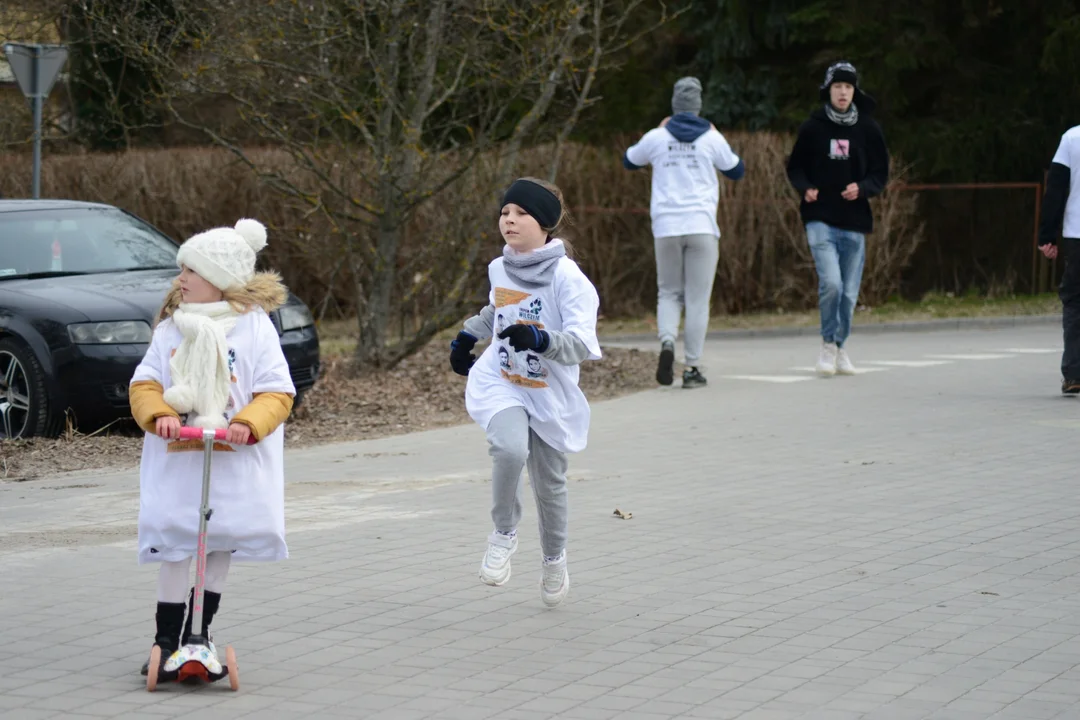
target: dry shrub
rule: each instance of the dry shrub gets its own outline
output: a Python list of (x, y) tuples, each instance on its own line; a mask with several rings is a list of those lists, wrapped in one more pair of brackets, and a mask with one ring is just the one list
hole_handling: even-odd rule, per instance
[[(125, 208), (178, 239), (247, 216), (259, 218), (273, 230), (263, 263), (281, 271), (287, 284), (321, 316), (348, 317), (355, 313), (356, 273), (349, 267), (340, 236), (324, 215), (308, 211), (267, 184), (233, 154), (221, 149), (193, 148), (109, 154), (45, 155), (42, 178), (42, 196), (104, 202)], [(737, 183), (723, 181), (718, 219), (722, 231), (720, 261), (714, 295), (715, 310), (730, 313), (779, 308), (796, 309), (811, 307), (816, 303), (816, 277), (798, 212), (798, 199), (788, 184), (783, 167), (794, 138), (776, 133), (733, 133), (726, 136), (748, 166), (745, 178)], [(564, 151), (559, 180), (577, 219), (570, 232), (583, 267), (597, 285), (607, 317), (638, 315), (655, 309), (655, 267), (648, 209), (650, 171), (627, 172), (620, 163), (622, 152), (636, 138), (622, 138), (611, 147), (573, 146)], [(394, 312), (401, 336), (415, 329), (444, 293), (462, 259), (452, 239), (469, 232), (482, 236), (491, 247), (476, 269), (476, 298), (481, 303), (485, 294), (483, 266), (499, 252), (495, 202), (484, 182), (496, 159), (485, 157), (448, 190), (418, 208), (410, 223), (399, 263)], [(873, 203), (877, 228), (869, 240), (863, 294), (865, 303), (880, 303), (898, 290), (902, 272), (923, 237), (918, 221), (916, 196), (889, 190)], [(253, 148), (247, 155), (262, 168), (280, 173), (302, 188), (313, 182), (285, 151)], [(552, 148), (541, 145), (522, 154), (521, 174), (545, 175)], [(0, 196), (17, 197), (28, 195), (29, 173), (4, 173), (0, 175)], [(25, 163), (24, 155), (0, 155), (0, 165), (13, 168)], [(902, 173), (894, 173), (893, 186)]]

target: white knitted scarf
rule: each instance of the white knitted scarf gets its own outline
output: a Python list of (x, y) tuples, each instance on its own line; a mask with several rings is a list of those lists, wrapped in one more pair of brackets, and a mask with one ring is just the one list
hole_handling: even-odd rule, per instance
[(170, 362), (171, 384), (164, 394), (164, 400), (180, 414), (195, 412), (196, 416), (190, 425), (206, 428), (226, 428), (228, 423), (225, 417), (230, 392), (231, 380), (226, 336), (236, 325), (239, 315), (228, 302), (181, 304), (171, 317), (183, 338)]

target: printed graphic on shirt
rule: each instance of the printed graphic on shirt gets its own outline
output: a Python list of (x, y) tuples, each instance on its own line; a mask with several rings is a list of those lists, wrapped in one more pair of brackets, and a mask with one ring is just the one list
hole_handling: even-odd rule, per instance
[(830, 150), (829, 157), (832, 159), (848, 159), (850, 156), (850, 139), (832, 139), (830, 142)]
[(540, 317), (542, 310), (542, 302), (540, 298), (536, 298), (531, 302), (527, 308), (519, 307), (518, 320), (519, 323), (534, 325), (541, 329), (543, 328)]
[(228, 351), (228, 370), (230, 374), (230, 380), (232, 384), (237, 384), (237, 379), (235, 376), (234, 370), (236, 358), (236, 353), (234, 349), (230, 348)]
[(683, 165), (688, 168), (695, 169), (700, 168), (699, 157), (695, 143), (685, 143), (676, 141), (672, 141), (667, 144), (668, 154), (661, 164), (666, 167), (670, 167)]
[(512, 384), (521, 387), (529, 389), (544, 389), (549, 387), (547, 383), (542, 380), (536, 380), (521, 376), (522, 375), (508, 373), (506, 370), (502, 370), (501, 374), (503, 378)]
[[(167, 453), (188, 452), (203, 452), (204, 448), (204, 444), (202, 440), (177, 440), (167, 444)], [(226, 443), (214, 441), (213, 452), (236, 452), (236, 449)]]
[(548, 372), (542, 365), (541, 359), (536, 355), (530, 354), (526, 356), (527, 372), (527, 376), (531, 379), (543, 379), (548, 376)]
[[(496, 287), (494, 291), (496, 308), (508, 308), (503, 312), (496, 313), (495, 330), (496, 337), (511, 324), (528, 324), (540, 329), (544, 328), (541, 318), (543, 310), (543, 301), (538, 297), (534, 297), (527, 305), (523, 303), (532, 297), (529, 293), (507, 288)], [(544, 381), (548, 376), (548, 372), (539, 356), (530, 353), (525, 359), (525, 375), (514, 372), (516, 367), (521, 361), (515, 362), (515, 354), (505, 345), (500, 345), (497, 351), (501, 375), (506, 380), (515, 385), (531, 389), (543, 389), (550, 386)], [(514, 315), (512, 305), (517, 305), (516, 319)]]
[(530, 297), (531, 294), (507, 288), (497, 287), (494, 290), (496, 309), (518, 304)]
[(514, 354), (508, 351), (505, 346), (501, 346), (498, 351), (502, 377), (515, 385), (532, 389), (541, 389), (549, 387), (545, 381), (549, 374), (540, 357), (533, 353), (528, 353), (525, 357), (525, 376), (512, 372), (515, 368)]

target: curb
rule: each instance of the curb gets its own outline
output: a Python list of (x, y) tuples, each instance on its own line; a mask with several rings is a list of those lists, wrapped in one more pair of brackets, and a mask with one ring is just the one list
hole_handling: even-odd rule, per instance
[[(882, 323), (854, 323), (851, 334), (884, 334), (910, 332), (951, 331), (1054, 325), (1062, 323), (1062, 314), (1044, 315), (992, 317), (966, 317), (934, 320)], [(760, 338), (782, 338), (816, 336), (821, 332), (817, 325), (805, 327), (752, 328), (708, 331), (706, 340)], [(644, 334), (604, 335), (598, 339), (602, 342), (639, 342), (656, 340), (656, 333)]]

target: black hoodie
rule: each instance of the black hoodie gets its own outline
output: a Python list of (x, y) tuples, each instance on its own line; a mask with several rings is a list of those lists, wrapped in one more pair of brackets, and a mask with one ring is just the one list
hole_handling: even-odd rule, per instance
[[(801, 196), (800, 214), (804, 224), (818, 221), (843, 230), (864, 233), (872, 233), (873, 219), (868, 199), (882, 193), (888, 180), (889, 157), (881, 127), (867, 114), (862, 114), (854, 125), (846, 126), (830, 121), (823, 108), (818, 108), (801, 127), (787, 166), (788, 179)], [(858, 184), (860, 192), (855, 201), (845, 200), (840, 194), (851, 183)], [(818, 199), (812, 203), (806, 203), (805, 194), (809, 188), (818, 188)]]

